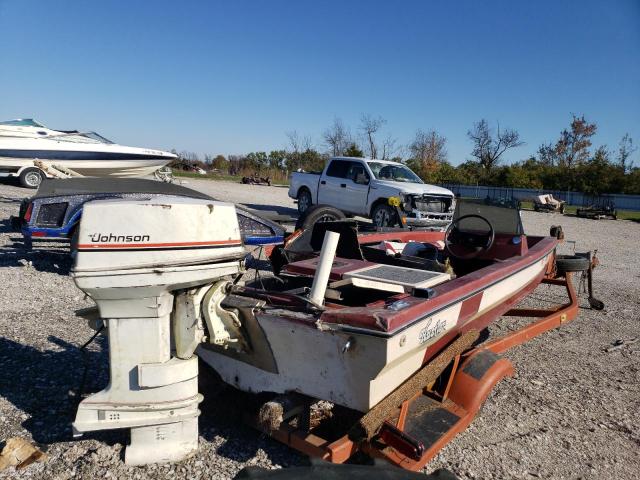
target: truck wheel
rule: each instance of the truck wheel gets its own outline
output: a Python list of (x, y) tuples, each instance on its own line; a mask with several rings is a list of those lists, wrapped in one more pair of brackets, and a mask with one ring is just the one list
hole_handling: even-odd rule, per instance
[(381, 203), (374, 207), (371, 217), (375, 226), (380, 227), (391, 227), (395, 226), (398, 222), (397, 215), (393, 208), (387, 204)]
[(312, 199), (310, 191), (306, 188), (302, 188), (298, 193), (297, 199), (298, 203), (297, 207), (300, 214), (305, 213), (312, 205)]
[(342, 220), (346, 218), (345, 214), (339, 209), (326, 205), (315, 205), (306, 210), (306, 212), (299, 217), (296, 223), (296, 229), (300, 229), (305, 230), (312, 227), (315, 224), (320, 222)]
[(38, 187), (42, 181), (43, 175), (41, 171), (38, 168), (33, 167), (27, 168), (20, 173), (19, 177), (19, 181), (21, 186), (34, 189)]

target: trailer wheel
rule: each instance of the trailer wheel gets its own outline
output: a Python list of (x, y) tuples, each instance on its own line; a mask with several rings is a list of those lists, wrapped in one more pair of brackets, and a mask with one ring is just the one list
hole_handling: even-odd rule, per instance
[(345, 214), (339, 209), (326, 205), (314, 205), (308, 209), (298, 218), (295, 228), (305, 230), (320, 222), (342, 220), (346, 218)]
[(297, 199), (298, 202), (297, 207), (300, 214), (304, 214), (312, 205), (312, 197), (310, 191), (304, 187), (298, 192)]
[(590, 263), (589, 259), (581, 256), (573, 255), (556, 255), (556, 265), (558, 273), (573, 272), (578, 272), (585, 271), (589, 269)]
[(42, 173), (39, 169), (34, 167), (30, 167), (22, 171), (19, 176), (19, 181), (21, 186), (34, 189), (38, 187), (42, 181), (43, 177)]

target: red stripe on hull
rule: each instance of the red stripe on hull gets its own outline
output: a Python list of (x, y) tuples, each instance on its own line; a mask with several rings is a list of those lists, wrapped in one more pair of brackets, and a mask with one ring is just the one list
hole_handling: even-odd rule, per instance
[(460, 313), (459, 315), (458, 324), (462, 324), (471, 317), (477, 314), (479, 310), (480, 305), (483, 295), (483, 290), (477, 294), (471, 297), (464, 300), (462, 304)]

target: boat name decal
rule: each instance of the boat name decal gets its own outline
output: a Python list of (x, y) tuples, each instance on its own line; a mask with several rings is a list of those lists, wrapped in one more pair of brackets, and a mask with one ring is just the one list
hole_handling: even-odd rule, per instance
[(419, 335), (419, 344), (423, 344), (429, 340), (438, 336), (443, 333), (446, 329), (446, 320), (442, 319), (436, 320), (434, 324), (433, 318), (430, 318), (427, 323), (426, 326), (421, 329)]
[(112, 243), (135, 242), (143, 242), (151, 240), (149, 235), (120, 235), (108, 234), (96, 233), (89, 236), (91, 241), (91, 242), (98, 243)]

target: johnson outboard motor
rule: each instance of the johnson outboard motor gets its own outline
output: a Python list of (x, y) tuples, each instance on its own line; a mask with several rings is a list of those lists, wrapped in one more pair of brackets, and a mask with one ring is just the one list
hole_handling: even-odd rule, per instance
[[(234, 205), (208, 200), (157, 197), (151, 200), (111, 200), (90, 202), (84, 206), (74, 267), (72, 275), (77, 286), (95, 301), (108, 336), (109, 347), (110, 381), (105, 389), (80, 402), (73, 428), (76, 434), (93, 430), (131, 428), (131, 441), (126, 450), (125, 461), (131, 465), (182, 460), (196, 451), (198, 442), (198, 405), (202, 398), (197, 389), (198, 361), (193, 352), (202, 341), (210, 341), (222, 345), (239, 343), (233, 338), (236, 318), (219, 306), (226, 284), (241, 273), (244, 252)], [(201, 315), (202, 304), (206, 306), (206, 315)], [(201, 320), (206, 316), (206, 329)]]

